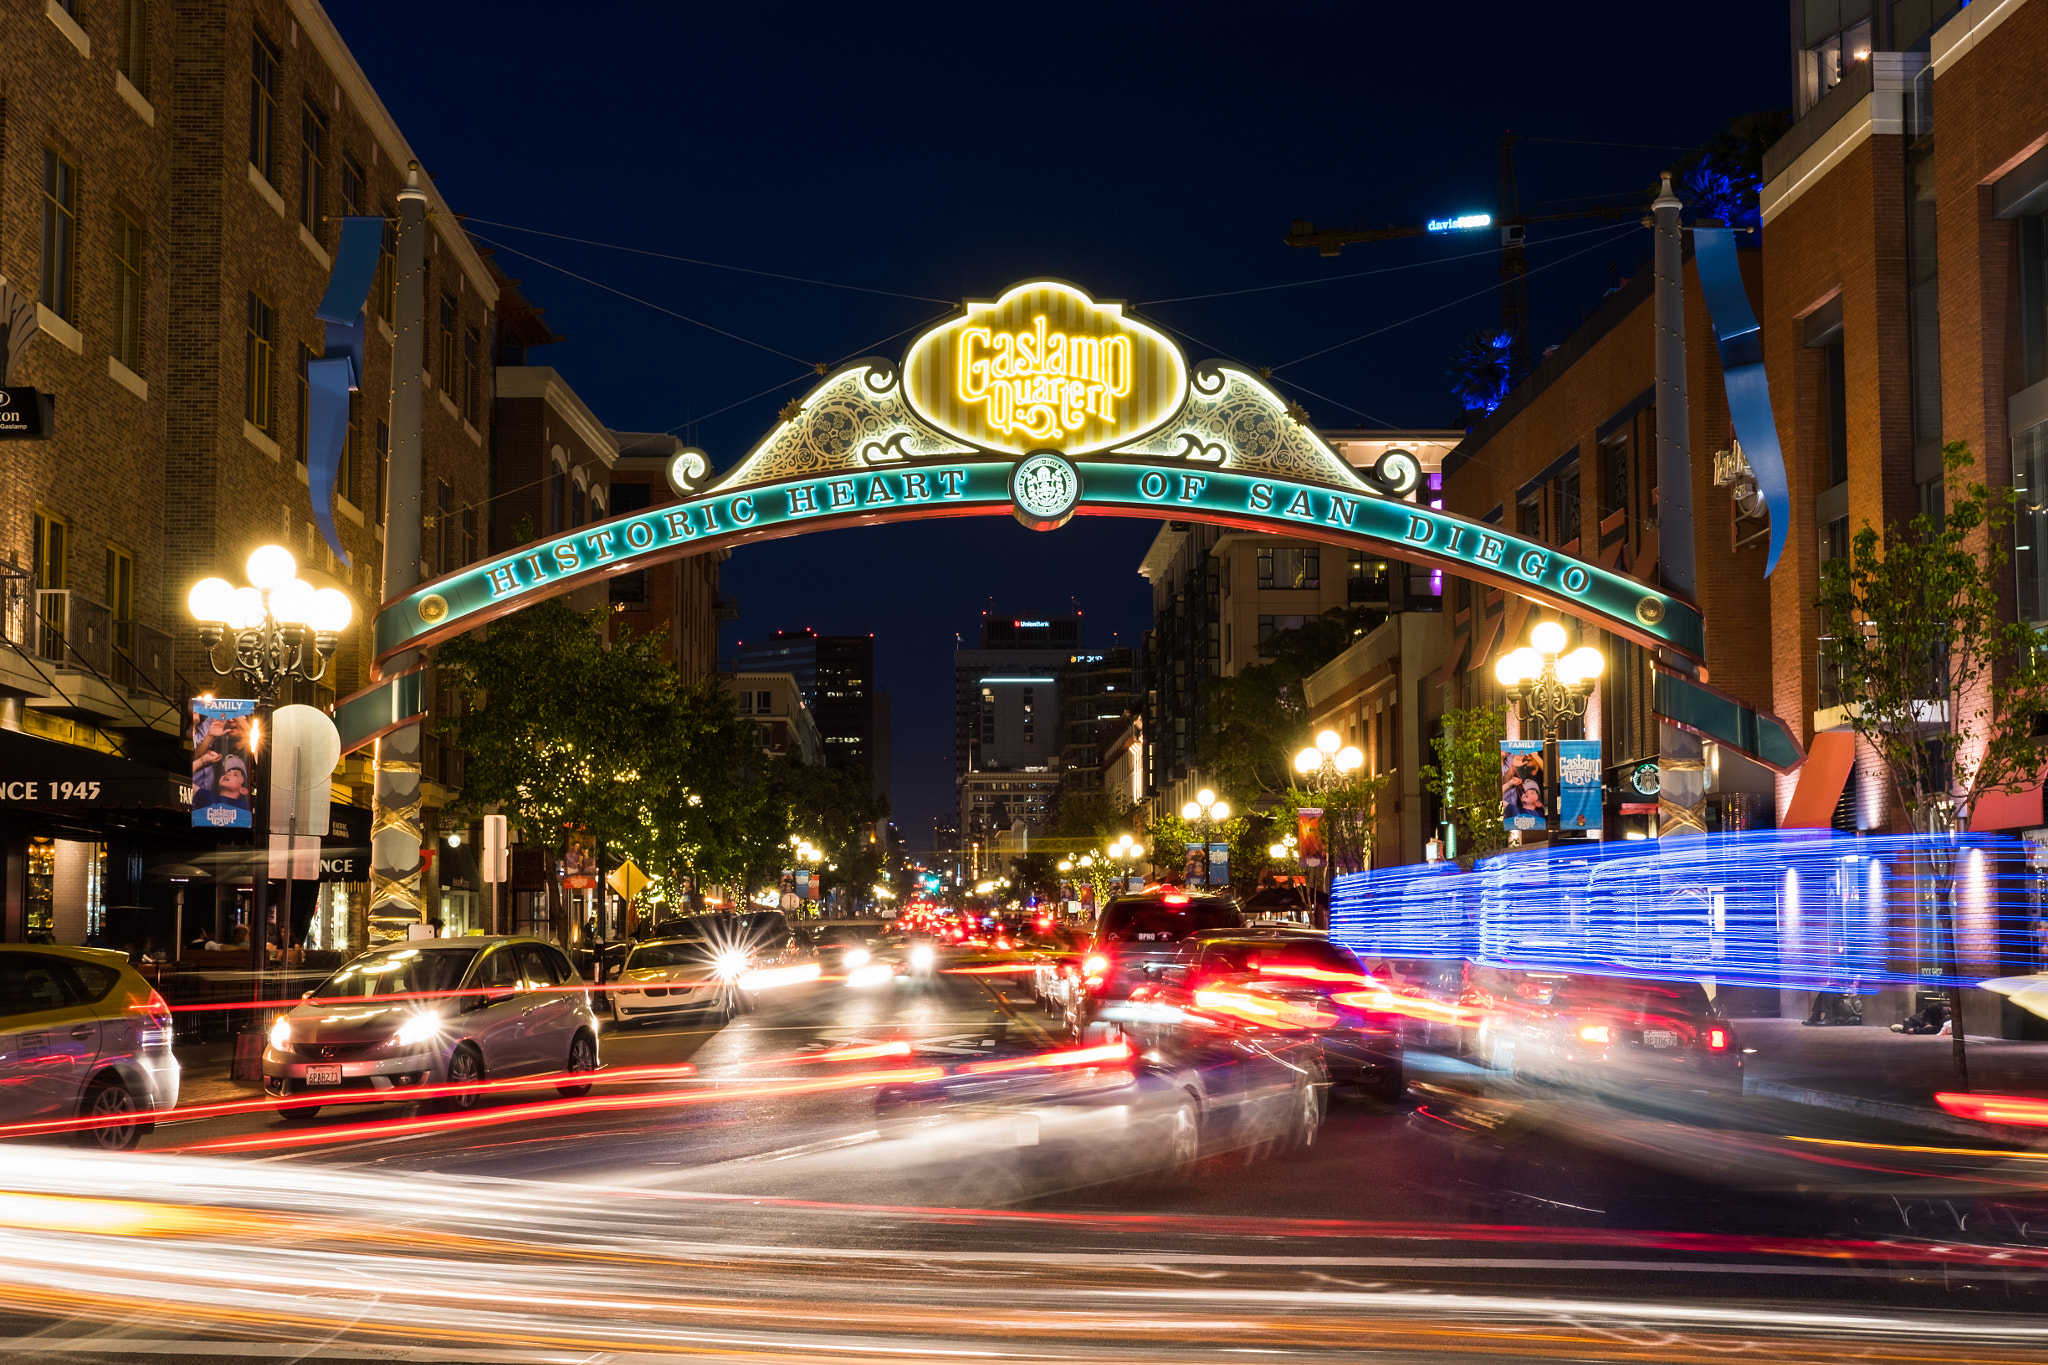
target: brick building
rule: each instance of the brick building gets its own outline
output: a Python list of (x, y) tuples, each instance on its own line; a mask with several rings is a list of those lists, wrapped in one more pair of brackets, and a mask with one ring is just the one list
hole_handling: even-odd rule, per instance
[[(1406, 612), (1436, 612), (1441, 600), (1441, 577), (1391, 560), (1274, 534), (1241, 532), (1195, 522), (1163, 522), (1137, 571), (1151, 583), (1155, 616), (1139, 662), (1146, 688), (1144, 719), (1147, 798), (1153, 815), (1179, 811), (1207, 782), (1198, 756), (1208, 677), (1232, 677), (1265, 659), (1262, 648), (1276, 633), (1295, 628), (1325, 612), (1346, 607), (1365, 607), (1380, 620)], [(1321, 432), (1337, 454), (1358, 469), (1369, 469), (1391, 448), (1411, 450), (1424, 470), (1423, 502), (1435, 499), (1439, 467), (1462, 433), (1371, 429)], [(1222, 793), (1234, 805), (1247, 808), (1255, 793)]]
[[(93, 749), (161, 774), (183, 768), (181, 704), (195, 691), (232, 691), (207, 666), (183, 602), (190, 583), (208, 574), (239, 580), (248, 551), (268, 541), (291, 548), (309, 582), (349, 593), (356, 613), (326, 679), (280, 698), (324, 704), (367, 680), (367, 623), (381, 595), (381, 457), (388, 448), (395, 281), (389, 249), (371, 294), (362, 397), (353, 408), (335, 512), (345, 559), (316, 534), (306, 489), (306, 364), (324, 344), (312, 310), (326, 286), (341, 216), (391, 214), (413, 153), (321, 9), (306, 0), (221, 0), (175, 6), (134, 4), (20, 10), (0, 48), (0, 273), (35, 303), (41, 333), (15, 361), (12, 382), (57, 395), (55, 436), (8, 447), (8, 496), (0, 499), (0, 553), (13, 571), (0, 667), (0, 722), (30, 739)], [(100, 930), (104, 907), (165, 901), (171, 889), (147, 869), (200, 854), (175, 809), (58, 810), (29, 803), (0, 813), (5, 829), (5, 937), (48, 931), (73, 942)], [(434, 561), (476, 552), (482, 534), (459, 511), (485, 506), (490, 415), (487, 342), (497, 290), (489, 272), (429, 183), (424, 451), (428, 504), (453, 509)], [(368, 758), (356, 757), (336, 772), (337, 824), (353, 836), (367, 830)], [(316, 924), (342, 934), (359, 886), (323, 889)], [(237, 893), (225, 878), (217, 888), (222, 911), (233, 914)]]
[[(1647, 266), (1616, 289), (1444, 461), (1445, 509), (1507, 528), (1660, 587), (1653, 274)], [(1764, 522), (1744, 517), (1728, 489), (1715, 486), (1715, 453), (1732, 451), (1732, 431), (1712, 328), (1689, 252), (1682, 267), (1698, 603), (1705, 617), (1710, 683), (1764, 711), (1772, 710), (1772, 601), (1763, 588)], [(1449, 584), (1434, 671), (1407, 680), (1426, 735), (1439, 732), (1443, 710), (1499, 704), (1504, 695), (1493, 673), (1499, 656), (1527, 643), (1535, 622), (1558, 615), (1497, 587), (1456, 579)], [(1652, 663), (1646, 650), (1566, 617), (1567, 630), (1606, 653), (1607, 666), (1582, 723), (1569, 726), (1562, 737), (1601, 739), (1608, 795), (1605, 828), (1610, 837), (1654, 832), (1655, 797), (1636, 789), (1630, 777), (1659, 756), (1658, 724), (1650, 708)], [(1721, 764), (1709, 805), (1710, 828), (1770, 825), (1773, 782), (1769, 771), (1731, 753)], [(1744, 250), (1738, 260), (1752, 300), (1763, 276), (1758, 250)]]
[[(718, 670), (720, 625), (738, 616), (735, 602), (720, 591), (719, 566), (731, 557), (731, 550), (719, 549), (612, 578), (609, 591), (615, 630), (622, 627), (639, 634), (665, 628), (670, 659), (685, 684), (715, 680)], [(610, 472), (610, 513), (616, 516), (678, 500), (666, 477), (670, 463), (683, 446), (677, 438), (663, 433), (612, 432), (620, 453)]]

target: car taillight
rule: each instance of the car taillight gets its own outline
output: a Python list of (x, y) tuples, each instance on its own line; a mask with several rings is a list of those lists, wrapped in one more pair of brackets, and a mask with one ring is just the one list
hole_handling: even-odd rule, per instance
[(1720, 1051), (1726, 1050), (1729, 1044), (1728, 1032), (1721, 1028), (1712, 1028), (1706, 1034), (1706, 1045), (1709, 1050)]
[(1089, 957), (1083, 962), (1082, 971), (1085, 976), (1092, 977), (1099, 977), (1105, 974), (1110, 966), (1109, 961), (1104, 955), (1096, 954)]
[(173, 1015), (167, 1003), (158, 992), (152, 989), (147, 1002), (139, 1008), (143, 1016), (139, 1037), (140, 1043), (147, 1046), (170, 1044), (173, 1034)]
[(1581, 1040), (1588, 1043), (1604, 1045), (1610, 1043), (1611, 1037), (1608, 1026), (1602, 1025), (1586, 1025), (1579, 1028), (1579, 1036)]
[(1170, 905), (1184, 905), (1190, 903), (1191, 897), (1185, 894), (1168, 894), (1162, 897), (1163, 903)]

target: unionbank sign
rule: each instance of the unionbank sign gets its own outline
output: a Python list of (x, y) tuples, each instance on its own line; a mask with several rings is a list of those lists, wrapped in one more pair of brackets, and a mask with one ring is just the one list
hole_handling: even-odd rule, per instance
[(1071, 457), (1133, 441), (1166, 423), (1182, 408), (1187, 392), (1187, 364), (1176, 346), (1164, 335), (1124, 315), (1121, 303), (1097, 303), (1080, 289), (1059, 282), (1039, 281), (1017, 286), (994, 301), (967, 301), (965, 315), (926, 332), (913, 343), (904, 362), (905, 393), (913, 409), (931, 425), (973, 447), (1014, 456), (1049, 449)]

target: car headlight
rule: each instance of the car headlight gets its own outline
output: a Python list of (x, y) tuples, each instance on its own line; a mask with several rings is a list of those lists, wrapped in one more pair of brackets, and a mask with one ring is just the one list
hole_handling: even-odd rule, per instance
[(728, 949), (719, 952), (713, 960), (714, 974), (722, 980), (731, 980), (748, 970), (750, 963), (748, 954), (738, 949)]
[(273, 1023), (268, 1036), (269, 1046), (273, 1049), (282, 1051), (290, 1048), (291, 1036), (287, 1017), (279, 1016)]
[(919, 944), (912, 947), (909, 956), (910, 965), (916, 970), (923, 970), (931, 968), (935, 961), (935, 951), (930, 944)]
[(842, 954), (842, 964), (846, 969), (851, 970), (866, 965), (871, 959), (871, 953), (866, 948), (849, 948)]
[(412, 1016), (397, 1030), (393, 1041), (402, 1046), (415, 1046), (429, 1042), (439, 1037), (443, 1028), (443, 1021), (438, 1014), (423, 1012)]

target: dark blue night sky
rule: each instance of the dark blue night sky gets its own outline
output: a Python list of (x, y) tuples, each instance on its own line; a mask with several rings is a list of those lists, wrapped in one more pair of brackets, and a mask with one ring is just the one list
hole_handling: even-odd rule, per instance
[[(1269, 367), (1321, 426), (1443, 426), (1456, 419), (1447, 371), (1463, 339), (1500, 318), (1492, 233), (1355, 246), (1333, 261), (1280, 244), (1294, 217), (1326, 226), (1402, 224), (1495, 206), (1499, 135), (1696, 146), (1740, 114), (1789, 104), (1786, 7), (1778, 0), (1716, 5), (1207, 5), (405, 4), (358, 0), (329, 11), (437, 185), (566, 340), (530, 357), (559, 369), (602, 419), (618, 429), (675, 430), (726, 466), (741, 456), (822, 362), (903, 350), (908, 334), (964, 295), (988, 296), (1029, 275), (1061, 276), (1177, 331), (1192, 360), (1217, 354)], [(879, 682), (893, 695), (895, 819), (915, 849), (952, 802), (951, 659), (956, 631), (970, 641), (983, 609), (1038, 615), (1082, 608), (1092, 644), (1138, 644), (1151, 608), (1137, 569), (1154, 524), (1083, 518), (1047, 536), (987, 518), (814, 535), (741, 550), (724, 571), (743, 613), (726, 644), (787, 626), (876, 635)], [(1560, 341), (1650, 250), (1645, 230), (1596, 220), (1530, 227), (1532, 349)], [(1527, 141), (1517, 157), (1522, 205), (1647, 189), (1675, 150)], [(561, 239), (565, 236), (738, 268), (724, 269)]]

